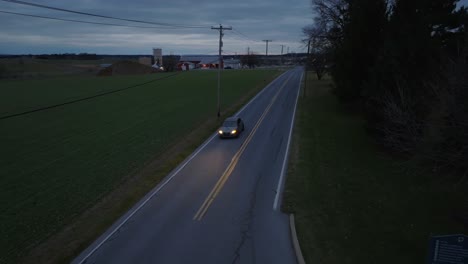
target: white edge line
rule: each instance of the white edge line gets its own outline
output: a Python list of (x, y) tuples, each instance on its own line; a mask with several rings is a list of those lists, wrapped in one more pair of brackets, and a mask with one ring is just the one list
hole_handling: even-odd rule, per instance
[(296, 258), (298, 264), (305, 264), (305, 260), (304, 260), (300, 245), (298, 239), (297, 233), (295, 225), (295, 219), (294, 214), (290, 214), (289, 217), (290, 229), (293, 247), (295, 252)]
[[(137, 208), (133, 210), (131, 214), (129, 215), (112, 231), (83, 258), (78, 264), (82, 264), (87, 261), (89, 257), (93, 255), (103, 244), (107, 242), (110, 237), (111, 237), (125, 224), (150, 200), (182, 170), (190, 161), (210, 143), (217, 135), (216, 132), (195, 152), (172, 173), (170, 174), (169, 178), (161, 184), (155, 189), (152, 192)], [(240, 110), (235, 114), (237, 116), (242, 112), (266, 90), (275, 82), (285, 74), (290, 70), (288, 70), (276, 78), (265, 87)], [(79, 256), (76, 257), (79, 258)]]
[(292, 118), (290, 128), (288, 140), (287, 144), (284, 158), (280, 175), (280, 179), (279, 179), (275, 197), (273, 205), (273, 210), (278, 210), (279, 199), (283, 185), (283, 183), (286, 171), (287, 163), (289, 155), (290, 141), (291, 143), (292, 134), (294, 125), (296, 109), (297, 109), (297, 105), (300, 92), (300, 88), (302, 83), (302, 80), (304, 73), (302, 73), (301, 76), (299, 83), (299, 88), (297, 92), (296, 100), (295, 104)]
[(125, 224), (127, 223), (130, 218), (131, 218), (150, 200), (166, 185), (186, 166), (189, 162), (215, 138), (216, 134), (213, 134), (203, 145), (184, 162), (169, 178), (157, 188), (129, 215), (109, 234), (97, 245), (78, 263), (81, 264), (85, 262), (92, 255), (112, 236)]
[(276, 78), (271, 82), (264, 88), (253, 98), (240, 110), (235, 114), (233, 115), (235, 116), (239, 115), (242, 112), (254, 101), (256, 100), (256, 98), (260, 96), (264, 91), (268, 89), (273, 82), (275, 82), (284, 75), (291, 70), (288, 70), (286, 71)]

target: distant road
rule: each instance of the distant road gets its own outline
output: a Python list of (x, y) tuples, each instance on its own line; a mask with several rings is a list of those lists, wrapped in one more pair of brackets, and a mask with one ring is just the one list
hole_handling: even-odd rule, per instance
[(189, 263), (279, 263), (283, 264), (296, 263), (289, 228), (289, 218), (279, 210), (284, 179), (282, 173), (292, 120), (300, 85), (303, 69), (298, 67), (283, 74), (269, 85), (237, 114), (245, 121), (246, 129), (238, 139), (219, 139), (215, 134), (211, 137), (162, 182), (128, 212), (98, 239), (75, 259), (72, 263), (160, 263), (164, 264)]

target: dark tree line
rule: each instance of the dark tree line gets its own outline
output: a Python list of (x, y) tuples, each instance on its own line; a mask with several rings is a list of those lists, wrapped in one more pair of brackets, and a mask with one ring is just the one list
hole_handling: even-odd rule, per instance
[(249, 54), (241, 56), (240, 60), (243, 67), (247, 67), (251, 69), (252, 69), (259, 65), (260, 64), (260, 60), (258, 55), (251, 53), (249, 53)]
[(94, 54), (82, 53), (78, 54), (70, 53), (65, 53), (63, 54), (45, 54), (37, 55), (36, 58), (39, 59), (58, 60), (68, 59), (69, 60), (96, 60), (101, 59), (101, 56)]
[(168, 72), (177, 71), (177, 66), (180, 60), (180, 56), (176, 55), (167, 55), (163, 56), (163, 66), (165, 71)]
[[(314, 25), (304, 28), (304, 33), (311, 42), (311, 58), (315, 58), (319, 65), (329, 65), (335, 86), (335, 92), (342, 103), (352, 109), (360, 111), (365, 115), (369, 131), (382, 144), (390, 150), (407, 155), (419, 155), (432, 162), (436, 168), (449, 168), (468, 172), (468, 67), (468, 16), (466, 7), (457, 8), (457, 0), (311, 0), (317, 16)], [(314, 70), (319, 70), (311, 59), (310, 64)]]

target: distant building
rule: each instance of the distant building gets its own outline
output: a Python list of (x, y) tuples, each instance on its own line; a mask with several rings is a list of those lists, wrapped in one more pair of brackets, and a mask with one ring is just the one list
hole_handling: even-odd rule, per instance
[(163, 67), (163, 64), (162, 49), (160, 48), (153, 48), (154, 64), (155, 64), (161, 67), (162, 65)]
[(181, 70), (186, 70), (194, 68), (201, 69), (213, 69), (218, 68), (219, 63), (218, 56), (212, 56), (207, 55), (203, 56), (181, 56), (180, 61), (179, 59), (178, 69)]
[(196, 65), (194, 63), (190, 62), (179, 62), (177, 66), (178, 69), (183, 71), (187, 71), (190, 70), (195, 69)]
[(229, 59), (224, 59), (224, 69), (241, 69), (241, 63), (239, 59), (235, 59), (231, 58)]

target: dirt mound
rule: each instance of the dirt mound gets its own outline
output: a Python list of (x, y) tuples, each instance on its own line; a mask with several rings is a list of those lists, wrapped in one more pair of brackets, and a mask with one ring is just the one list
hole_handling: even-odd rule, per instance
[(99, 71), (98, 76), (103, 76), (124, 75), (128, 75), (149, 74), (158, 72), (158, 70), (146, 65), (141, 64), (137, 62), (129, 61), (122, 61), (114, 63), (110, 66), (103, 69)]

